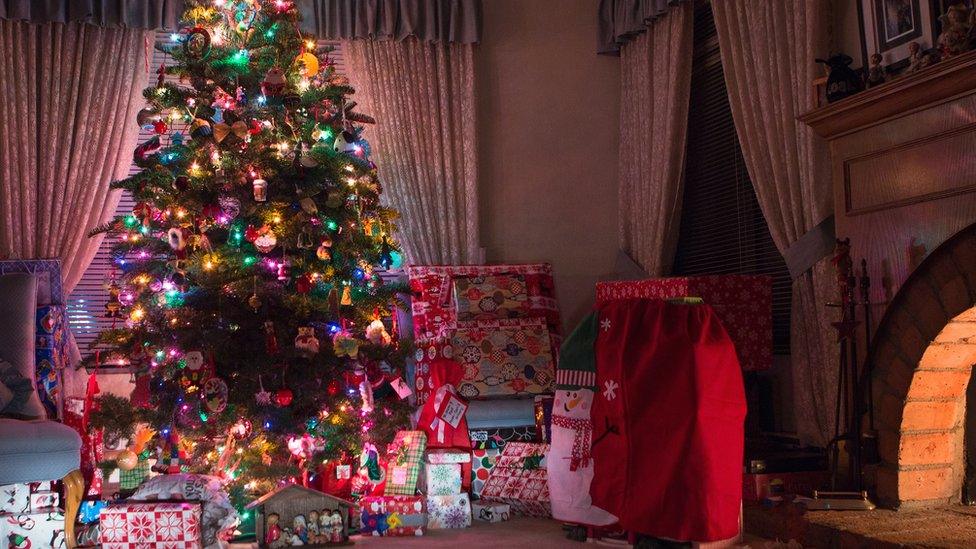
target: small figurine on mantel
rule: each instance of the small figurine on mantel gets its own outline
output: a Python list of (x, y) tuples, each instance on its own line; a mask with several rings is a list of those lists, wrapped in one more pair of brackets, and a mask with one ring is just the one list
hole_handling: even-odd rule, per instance
[(886, 71), (884, 65), (882, 64), (883, 56), (879, 53), (874, 53), (870, 58), (870, 66), (867, 74), (866, 83), (867, 88), (873, 88), (886, 82)]
[(912, 42), (908, 45), (909, 55), (909, 64), (906, 70), (908, 74), (916, 72), (932, 64), (934, 61), (931, 54), (923, 51), (919, 43), (917, 42)]
[(939, 17), (943, 29), (938, 38), (938, 45), (943, 57), (949, 57), (963, 53), (970, 49), (970, 33), (972, 26), (970, 18), (972, 10), (961, 3), (950, 5), (946, 13)]

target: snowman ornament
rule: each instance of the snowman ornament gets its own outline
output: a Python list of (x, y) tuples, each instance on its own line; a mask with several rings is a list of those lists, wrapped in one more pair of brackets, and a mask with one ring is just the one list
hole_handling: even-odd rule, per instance
[[(564, 344), (556, 377), (556, 387), (552, 416), (550, 453), (547, 458), (551, 504), (554, 519), (590, 526), (602, 526), (615, 523), (618, 519), (609, 512), (592, 505), (590, 486), (594, 476), (593, 462), (590, 453), (592, 442), (592, 430), (591, 410), (596, 388), (595, 358), (593, 351), (597, 327), (595, 314), (583, 321)], [(569, 349), (569, 345), (577, 345), (576, 349)]]

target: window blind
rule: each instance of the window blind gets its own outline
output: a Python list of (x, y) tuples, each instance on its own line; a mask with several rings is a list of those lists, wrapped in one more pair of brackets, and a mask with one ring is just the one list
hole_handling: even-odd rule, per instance
[[(83, 356), (88, 356), (96, 350), (90, 347), (101, 332), (112, 327), (113, 319), (105, 318), (105, 305), (108, 299), (108, 286), (114, 271), (116, 277), (120, 279), (122, 274), (115, 264), (111, 256), (111, 249), (119, 239), (107, 236), (103, 240), (93, 260), (68, 298), (67, 303), (67, 313), (70, 327)], [(147, 80), (147, 85), (156, 78), (156, 72), (161, 64), (172, 65), (171, 56), (152, 47)], [(335, 61), (337, 72), (344, 75), (346, 69), (339, 41), (318, 40), (318, 46), (331, 46), (334, 50), (329, 54)], [(133, 198), (127, 191), (123, 191), (115, 215), (127, 215), (131, 213), (135, 205)], [(164, 45), (172, 43), (171, 31), (161, 30), (155, 33), (155, 45)], [(140, 130), (138, 142), (142, 143), (153, 135), (149, 130)], [(183, 123), (171, 124), (171, 131), (182, 131), (185, 135), (189, 134)], [(129, 170), (128, 175), (136, 174), (140, 169), (133, 164)], [(169, 75), (165, 78), (171, 82), (178, 83), (178, 77)], [(116, 326), (124, 320), (115, 319)]]
[(678, 242), (673, 271), (675, 275), (726, 274), (765, 274), (773, 277), (773, 341), (775, 354), (789, 354), (791, 282), (784, 260), (774, 244), (744, 163), (729, 104), (710, 3), (702, 2), (696, 8), (694, 24), (694, 47), (682, 211)]

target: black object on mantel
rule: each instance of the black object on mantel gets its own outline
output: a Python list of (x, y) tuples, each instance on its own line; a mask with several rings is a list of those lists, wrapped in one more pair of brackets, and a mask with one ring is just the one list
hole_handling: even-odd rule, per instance
[(858, 73), (849, 67), (853, 59), (846, 54), (840, 53), (829, 57), (825, 60), (818, 58), (814, 60), (827, 66), (829, 73), (827, 81), (826, 94), (827, 101), (831, 103), (853, 95), (863, 90), (863, 82)]

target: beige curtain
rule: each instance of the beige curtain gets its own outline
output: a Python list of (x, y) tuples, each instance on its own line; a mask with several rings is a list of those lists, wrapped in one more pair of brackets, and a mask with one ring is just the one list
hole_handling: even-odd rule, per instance
[(0, 256), (12, 258), (61, 258), (66, 295), (75, 287), (97, 250), (101, 238), (87, 238), (88, 230), (111, 218), (118, 201), (118, 193), (108, 191), (110, 181), (126, 176), (137, 135), (136, 112), (145, 104), (141, 94), (147, 73), (144, 63), (144, 40), (151, 38), (152, 31), (124, 28), (106, 28), (78, 23), (50, 23), (39, 25), (3, 19), (0, 23)]
[[(776, 246), (782, 252), (831, 214), (833, 207), (825, 143), (795, 117), (815, 107), (811, 82), (822, 73), (813, 60), (827, 52), (825, 19), (829, 0), (767, 1), (713, 0), (712, 4), (732, 113), (748, 171)], [(791, 352), (795, 414), (800, 441), (823, 446), (833, 434), (837, 350), (829, 312), (824, 305), (833, 295), (829, 260), (821, 260), (814, 268), (795, 279), (792, 287)]]
[(386, 186), (385, 201), (400, 211), (399, 235), (409, 262), (415, 264), (468, 264), (482, 261), (478, 235), (477, 157), (473, 48), (471, 44), (422, 42), (414, 37), (399, 41), (358, 40), (342, 42), (358, 97), (364, 104), (363, 110), (376, 116), (378, 123), (368, 128), (366, 137), (370, 140), (380, 175)]
[(651, 277), (669, 274), (679, 230), (693, 44), (692, 40), (693, 2), (683, 2), (653, 22), (644, 33), (621, 48), (621, 100), (619, 162), (620, 245)]

